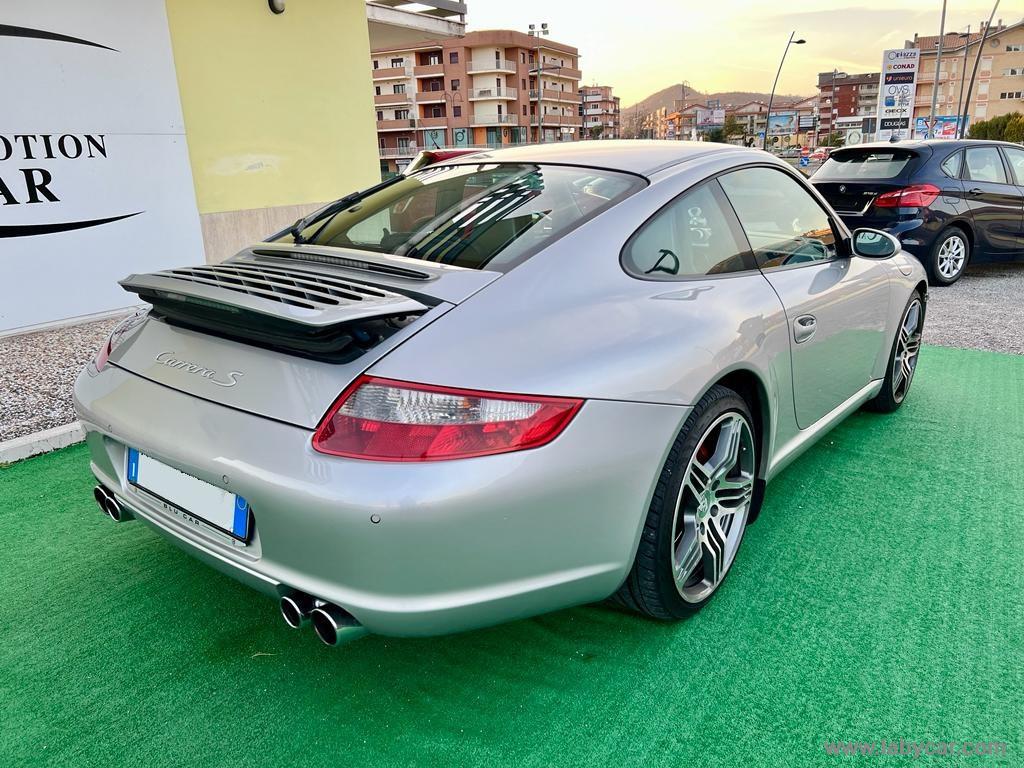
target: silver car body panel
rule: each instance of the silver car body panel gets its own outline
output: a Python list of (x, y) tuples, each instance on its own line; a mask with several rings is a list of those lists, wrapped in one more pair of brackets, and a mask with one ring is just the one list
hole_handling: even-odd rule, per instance
[[(730, 374), (754, 377), (764, 395), (761, 476), (766, 481), (879, 390), (903, 308), (925, 275), (918, 261), (901, 253), (886, 260), (844, 258), (762, 274), (760, 270), (674, 282), (634, 279), (619, 264), (620, 249), (643, 221), (688, 188), (715, 174), (750, 163), (790, 168), (759, 151), (730, 147), (695, 147), (684, 142), (627, 142), (628, 147), (528, 147), (470, 157), (489, 161), (540, 161), (617, 168), (647, 175), (649, 185), (581, 225), (503, 275), (339, 249), (265, 244), (242, 253), (241, 259), (263, 258), (252, 252), (281, 250), (372, 262), (427, 273), (418, 279), (362, 273), (360, 278), (434, 305), (425, 315), (352, 363), (328, 365), (148, 320), (114, 351), (108, 369), (81, 373), (74, 392), (97, 476), (130, 510), (197, 556), (271, 594), (295, 588), (339, 604), (372, 631), (400, 635), (432, 634), (475, 627), (607, 597), (622, 583), (632, 562), (650, 500), (668, 450), (695, 404), (713, 384)], [(312, 430), (335, 397), (361, 372), (415, 382), (512, 393), (585, 398), (585, 404), (568, 428), (550, 444), (534, 450), (461, 460), (423, 463), (368, 462), (319, 454), (311, 448)], [(246, 496), (254, 510), (255, 536), (246, 547), (125, 484), (125, 446), (134, 447), (197, 478)], [(153, 360), (165, 348), (218, 371), (245, 370), (235, 387), (222, 387)], [(813, 312), (819, 324), (810, 342), (794, 342), (794, 321)]]

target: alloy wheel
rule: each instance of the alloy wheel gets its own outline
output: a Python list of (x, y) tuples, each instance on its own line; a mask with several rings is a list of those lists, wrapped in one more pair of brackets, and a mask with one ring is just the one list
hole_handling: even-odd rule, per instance
[(893, 397), (897, 403), (902, 402), (908, 391), (917, 365), (921, 343), (923, 319), (923, 309), (920, 300), (915, 299), (907, 308), (900, 326), (892, 369), (892, 387)]
[(756, 469), (753, 437), (750, 425), (742, 415), (733, 411), (720, 415), (701, 436), (685, 470), (676, 504), (672, 535), (672, 568), (677, 591), (688, 603), (698, 603), (709, 597), (725, 576), (736, 554), (752, 503)]
[(963, 268), (966, 260), (967, 252), (966, 244), (962, 237), (954, 235), (945, 240), (939, 247), (936, 266), (939, 273), (945, 280), (952, 281), (959, 275)]

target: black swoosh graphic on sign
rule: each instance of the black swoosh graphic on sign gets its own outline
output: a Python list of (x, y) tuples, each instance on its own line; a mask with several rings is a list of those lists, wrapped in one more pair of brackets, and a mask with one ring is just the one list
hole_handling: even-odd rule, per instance
[(70, 43), (99, 48), (115, 52), (120, 52), (111, 47), (87, 40), (57, 33), (41, 30), (9, 25), (0, 24), (0, 36), (17, 37), (37, 39)]
[(140, 211), (133, 213), (99, 219), (48, 224), (0, 226), (0, 239), (7, 238), (35, 236), (70, 231), (102, 225), (139, 215), (145, 211)]

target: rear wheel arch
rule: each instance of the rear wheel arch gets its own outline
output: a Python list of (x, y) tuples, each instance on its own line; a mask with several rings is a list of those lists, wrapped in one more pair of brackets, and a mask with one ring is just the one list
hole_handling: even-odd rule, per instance
[(957, 218), (947, 223), (946, 226), (955, 227), (963, 231), (968, 240), (968, 244), (973, 254), (976, 243), (976, 240), (972, 225), (965, 219)]
[(759, 449), (757, 476), (755, 484), (755, 499), (748, 522), (753, 522), (759, 516), (764, 491), (772, 433), (771, 412), (766, 388), (760, 376), (749, 368), (741, 368), (729, 372), (707, 387), (706, 391), (717, 385), (733, 390), (746, 402), (754, 421), (755, 438)]

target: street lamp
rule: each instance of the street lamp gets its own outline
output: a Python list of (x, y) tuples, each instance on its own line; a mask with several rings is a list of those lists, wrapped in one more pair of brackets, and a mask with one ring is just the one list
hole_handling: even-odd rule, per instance
[(800, 45), (806, 42), (803, 38), (794, 40), (795, 32), (794, 30), (789, 37), (787, 44), (780, 62), (772, 88), (769, 101), (764, 135), (762, 149), (767, 149), (768, 130), (773, 100), (778, 81), (786, 56), (791, 45)]
[[(983, 30), (974, 64), (970, 81), (967, 90), (964, 107), (965, 113), (969, 114), (970, 110), (969, 105), (977, 71), (988, 35), (991, 30), (991, 26), (1001, 0), (996, 0), (989, 18)], [(964, 126), (961, 126), (958, 133), (958, 138), (964, 138)]]
[[(540, 47), (539, 38), (549, 35), (549, 28), (547, 23), (542, 23), (538, 25), (532, 24), (528, 25), (528, 35), (538, 39), (534, 49), (534, 63), (537, 69), (532, 69), (527, 73), (532, 75), (535, 70), (537, 74), (537, 86), (538, 96), (535, 109), (537, 121), (537, 137), (538, 143), (543, 143), (543, 138), (541, 120), (541, 99), (542, 95), (541, 91), (540, 72)], [(532, 100), (530, 96), (528, 87), (527, 99), (529, 104)]]
[(957, 104), (958, 109), (955, 135), (959, 137), (960, 126), (964, 117), (965, 109), (963, 105), (964, 85), (966, 78), (966, 70), (968, 53), (970, 41), (970, 25), (968, 25), (966, 32), (958, 34), (958, 38), (964, 39), (964, 53), (960, 76), (960, 89)]
[[(934, 125), (940, 74), (941, 61), (943, 52), (943, 46), (945, 33), (944, 28), (947, 6), (947, 0), (943, 0), (940, 22), (939, 38), (936, 44), (937, 48), (935, 71), (933, 82), (928, 126), (926, 133), (926, 139), (934, 138)], [(910, 116), (913, 117), (913, 111)]]
[(830, 110), (829, 131), (828, 146), (832, 145), (835, 123), (838, 116), (838, 108), (836, 105), (835, 83), (837, 79), (844, 79), (848, 77), (848, 73), (840, 72), (834, 68), (831, 81), (830, 102)]

